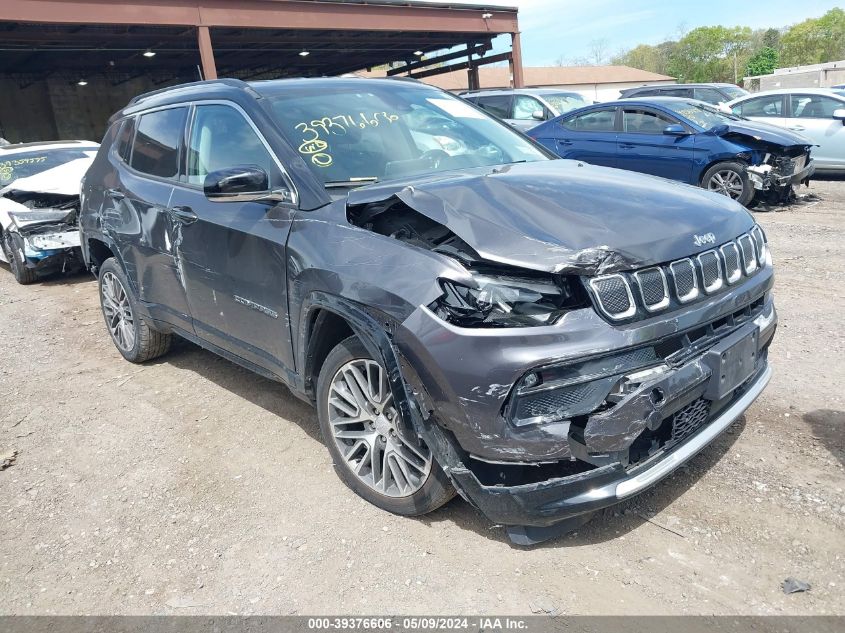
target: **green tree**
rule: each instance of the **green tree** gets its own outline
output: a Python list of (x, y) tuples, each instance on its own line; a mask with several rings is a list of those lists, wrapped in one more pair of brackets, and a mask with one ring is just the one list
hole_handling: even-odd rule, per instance
[(735, 82), (739, 77), (739, 70), (743, 68), (750, 55), (750, 45), (752, 37), (751, 29), (747, 27), (733, 27), (711, 26), (696, 28), (685, 35), (677, 44), (671, 55), (668, 67), (671, 74), (685, 82)]
[(661, 74), (668, 74), (668, 70), (669, 60), (672, 52), (677, 43), (673, 41), (667, 41), (655, 46), (643, 44), (639, 45), (634, 48), (613, 57), (611, 62), (614, 64), (627, 66)]
[(761, 42), (763, 47), (767, 47), (779, 52), (781, 48), (781, 30), (774, 28), (769, 28), (764, 31), (762, 35)]
[(782, 48), (781, 62), (786, 66), (792, 66), (827, 62), (845, 59), (845, 11), (835, 7), (819, 18), (808, 19), (789, 28), (781, 38)]
[(770, 74), (778, 67), (779, 57), (777, 50), (768, 46), (764, 46), (751, 56), (746, 65), (745, 72), (746, 76), (754, 76)]

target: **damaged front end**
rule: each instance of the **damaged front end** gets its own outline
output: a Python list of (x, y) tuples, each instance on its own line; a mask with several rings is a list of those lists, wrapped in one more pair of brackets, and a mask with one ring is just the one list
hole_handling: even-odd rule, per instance
[(767, 202), (786, 202), (793, 194), (794, 188), (802, 184), (808, 185), (811, 177), (815, 170), (815, 165), (810, 156), (809, 148), (799, 147), (793, 147), (779, 153), (765, 153), (759, 164), (748, 165), (746, 171), (754, 187), (758, 191), (767, 193)]
[(20, 193), (12, 191), (5, 194), (5, 198), (15, 204), (13, 209), (4, 212), (3, 243), (4, 259), (20, 267), (41, 274), (79, 270), (82, 266), (78, 221), (79, 197), (53, 194)]
[[(500, 203), (510, 207), (509, 179), (521, 177), (518, 169), (487, 175), (479, 182), (421, 184), (388, 190), (378, 198), (371, 188), (350, 195), (346, 218), (352, 225), (459, 262), (466, 275), (441, 274), (437, 299), (420, 306), (395, 329), (393, 340), (407, 386), (421, 415), (418, 431), (462, 495), (494, 522), (502, 524), (516, 543), (540, 542), (587, 520), (595, 511), (649, 488), (707, 445), (741, 415), (769, 381), (767, 351), (775, 330), (771, 261), (762, 231), (733, 201), (708, 198), (707, 220), (714, 222), (709, 244), (690, 257), (690, 246), (673, 229), (666, 205), (662, 217), (639, 214), (639, 225), (654, 223), (652, 233), (637, 227), (624, 234), (624, 205), (617, 203), (620, 236), (631, 235), (624, 251), (588, 245), (600, 243), (588, 233), (608, 230), (585, 210), (579, 221), (542, 223), (544, 210), (519, 219), (522, 231), (511, 232), (503, 212), (501, 224), (487, 222)], [(470, 208), (468, 191), (483, 187), (498, 194), (482, 221), (478, 208), (462, 213), (452, 201), (460, 199)], [(537, 196), (533, 201), (564, 215), (575, 206)], [(686, 187), (678, 195), (704, 196)], [(679, 207), (678, 222), (690, 223)], [(573, 180), (588, 171), (574, 168)]]
[(782, 130), (776, 130), (776, 135), (771, 140), (761, 137), (758, 130), (748, 130), (741, 126), (725, 126), (714, 131), (718, 136), (749, 149), (739, 156), (748, 163), (746, 172), (755, 190), (763, 193), (763, 198), (770, 203), (785, 203), (793, 196), (794, 188), (802, 184), (808, 185), (815, 170), (815, 164), (811, 157), (811, 145), (809, 141), (802, 144), (790, 143), (785, 139), (781, 142), (775, 142), (786, 133)]

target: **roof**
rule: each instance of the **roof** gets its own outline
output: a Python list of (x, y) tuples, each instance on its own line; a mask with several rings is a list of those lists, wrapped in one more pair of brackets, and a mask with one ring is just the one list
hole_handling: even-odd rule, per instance
[(740, 97), (732, 102), (745, 100), (754, 97), (776, 94), (813, 94), (840, 97), (843, 95), (835, 88), (797, 88), (782, 88), (756, 92)]
[(318, 88), (328, 92), (335, 86), (339, 87), (394, 84), (401, 83), (405, 85), (438, 93), (435, 87), (412, 80), (377, 78), (368, 79), (356, 77), (322, 77), (320, 78), (294, 78), (252, 81), (247, 82), (231, 78), (226, 78), (187, 83), (163, 88), (136, 96), (122, 109), (110, 117), (110, 123), (124, 116), (133, 115), (153, 108), (183, 103), (198, 99), (226, 99), (245, 107), (257, 98), (284, 95), (286, 91), (303, 87)]
[[(524, 67), (524, 87), (540, 87), (588, 84), (607, 84), (637, 82), (660, 82), (669, 81), (674, 82), (675, 78), (626, 66), (577, 66), (561, 67)], [(509, 67), (483, 66), (479, 68), (480, 88), (501, 88), (510, 86), (510, 71)], [(424, 78), (425, 82), (447, 90), (466, 90), (468, 86), (467, 72), (462, 70)], [(384, 76), (385, 70), (369, 74), (369, 76)]]
[(63, 1), (47, 0), (2, 0), (0, 13), (1, 73), (14, 75), (23, 86), (45, 77), (76, 82), (81, 78), (103, 77), (116, 86), (138, 77), (149, 77), (156, 86), (197, 79), (198, 46), (196, 26), (208, 27), (218, 75), (243, 78), (336, 75), (395, 62), (420, 63), (418, 50), (427, 55), (461, 46), (486, 48), (497, 35), (519, 31), (517, 8), (484, 5), (405, 0), (259, 0), (244, 3), (236, 0), (133, 0), (127, 3), (110, 0)]

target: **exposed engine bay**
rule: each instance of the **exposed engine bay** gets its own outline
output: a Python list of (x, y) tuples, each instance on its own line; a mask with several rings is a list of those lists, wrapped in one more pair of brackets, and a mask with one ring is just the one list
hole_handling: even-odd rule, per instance
[(3, 247), (0, 251), (0, 259), (8, 263), (16, 248), (20, 260), (45, 268), (44, 259), (60, 256), (52, 267), (63, 272), (74, 266), (78, 268), (81, 264), (77, 253), (80, 244), (78, 226), (79, 196), (46, 193), (22, 192), (13, 190), (3, 194), (7, 202), (0, 211), (3, 233)]

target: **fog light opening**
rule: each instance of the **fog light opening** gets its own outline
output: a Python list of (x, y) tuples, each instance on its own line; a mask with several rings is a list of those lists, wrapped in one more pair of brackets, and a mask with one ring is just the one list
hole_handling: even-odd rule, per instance
[(537, 373), (529, 373), (525, 378), (523, 382), (523, 386), (528, 389), (532, 388), (536, 386), (540, 383), (540, 379)]
[(660, 405), (665, 400), (665, 395), (661, 388), (653, 388), (650, 395), (651, 400), (654, 405)]

